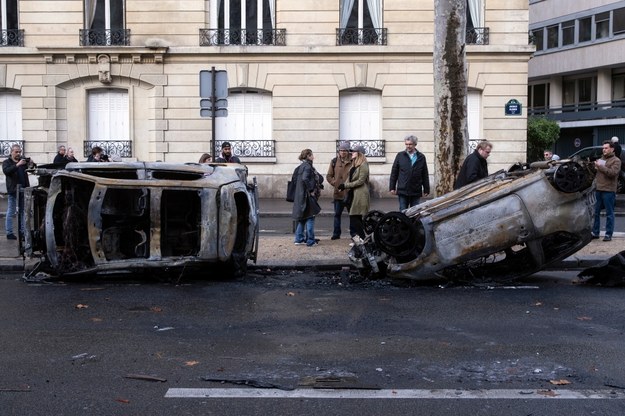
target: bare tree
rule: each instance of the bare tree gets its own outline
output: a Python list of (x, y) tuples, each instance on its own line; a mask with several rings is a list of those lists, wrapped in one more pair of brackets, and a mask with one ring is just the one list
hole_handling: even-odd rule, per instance
[(434, 120), (434, 169), (436, 185), (435, 191), (437, 196), (451, 191), (462, 161), (466, 155), (468, 150), (467, 111), (467, 77), (465, 47), (466, 31), (466, 0), (435, 0), (435, 25), (434, 54), (433, 58), (435, 115)]

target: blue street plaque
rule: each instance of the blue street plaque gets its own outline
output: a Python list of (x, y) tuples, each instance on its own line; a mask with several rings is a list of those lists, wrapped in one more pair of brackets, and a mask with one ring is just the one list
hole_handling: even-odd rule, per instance
[(515, 99), (511, 99), (506, 103), (505, 108), (505, 114), (506, 116), (511, 115), (522, 115), (522, 106), (520, 102)]

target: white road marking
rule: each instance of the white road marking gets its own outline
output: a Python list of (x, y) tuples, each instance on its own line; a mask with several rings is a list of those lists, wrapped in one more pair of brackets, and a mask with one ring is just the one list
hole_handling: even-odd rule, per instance
[(343, 389), (299, 389), (293, 390), (238, 388), (170, 388), (164, 397), (169, 398), (255, 398), (259, 399), (272, 398), (285, 398), (289, 399), (298, 398), (323, 399), (521, 399), (525, 400), (544, 399), (625, 399), (625, 392), (618, 390), (597, 390), (587, 389), (583, 390), (557, 389), (501, 389), (479, 390), (431, 389), (385, 389), (381, 390)]

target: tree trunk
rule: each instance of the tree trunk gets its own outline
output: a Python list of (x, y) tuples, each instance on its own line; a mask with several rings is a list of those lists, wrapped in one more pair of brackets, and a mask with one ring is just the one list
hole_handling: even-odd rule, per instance
[(434, 101), (435, 105), (434, 124), (434, 168), (436, 187), (436, 197), (451, 191), (462, 162), (468, 151), (467, 110), (467, 75), (465, 50), (466, 28), (466, 0), (435, 0), (435, 31), (433, 65), (434, 63)]

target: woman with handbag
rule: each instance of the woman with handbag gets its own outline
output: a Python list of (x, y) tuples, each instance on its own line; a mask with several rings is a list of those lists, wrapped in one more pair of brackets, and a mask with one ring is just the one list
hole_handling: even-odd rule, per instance
[(323, 176), (318, 173), (313, 166), (314, 155), (311, 149), (303, 149), (299, 157), (301, 164), (296, 169), (293, 176), (296, 182), (296, 186), (293, 204), (292, 217), (297, 223), (295, 234), (295, 245), (301, 245), (305, 244), (310, 247), (318, 244), (319, 240), (315, 238), (314, 229), (315, 216), (319, 213), (321, 209), (317, 201), (323, 186)]
[(365, 154), (365, 150), (363, 146), (357, 146), (352, 149), (352, 168), (351, 168), (348, 181), (339, 185), (338, 190), (347, 190), (346, 195), (349, 203), (350, 233), (353, 238), (357, 234), (362, 238), (366, 237), (362, 218), (369, 212), (370, 208), (369, 177), (369, 166)]

